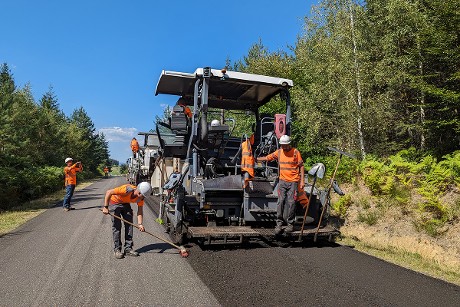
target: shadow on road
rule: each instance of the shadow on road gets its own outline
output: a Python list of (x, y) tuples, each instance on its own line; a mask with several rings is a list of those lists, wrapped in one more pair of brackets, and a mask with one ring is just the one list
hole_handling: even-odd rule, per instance
[(19, 231), (15, 231), (7, 233), (0, 235), (0, 239), (5, 238), (13, 237), (16, 236), (21, 235), (32, 232), (30, 231), (25, 231), (21, 230)]
[(148, 253), (146, 252), (157, 250), (157, 253), (163, 253), (172, 249), (175, 250), (175, 248), (170, 245), (166, 243), (154, 243), (142, 247), (136, 250), (140, 253)]
[[(80, 195), (82, 196), (74, 195), (72, 198), (72, 205), (74, 205), (78, 206), (80, 202), (90, 201), (95, 199), (99, 199), (103, 200), (103, 196), (102, 198), (100, 194), (92, 194), (88, 195)], [(63, 202), (63, 200), (61, 200), (56, 203), (50, 205), (50, 208), (61, 206), (62, 206)]]
[(211, 251), (243, 250), (245, 249), (248, 250), (258, 249), (279, 247), (284, 248), (300, 248), (304, 249), (315, 248), (334, 248), (342, 246), (334, 242), (329, 242), (324, 240), (320, 240), (316, 242), (313, 241), (313, 239), (309, 240), (305, 240), (301, 242), (296, 241), (292, 241), (285, 239), (287, 240), (257, 240), (246, 242), (239, 244), (224, 244), (208, 245), (197, 242), (192, 245), (199, 248), (204, 251), (206, 250)]
[(77, 203), (74, 207), (76, 211), (77, 210), (83, 210), (92, 209), (99, 208), (97, 209), (102, 209), (102, 206), (98, 206), (84, 207), (79, 207)]

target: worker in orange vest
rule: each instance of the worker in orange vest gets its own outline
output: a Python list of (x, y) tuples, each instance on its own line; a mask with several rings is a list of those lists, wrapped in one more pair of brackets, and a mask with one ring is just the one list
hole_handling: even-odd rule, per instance
[(73, 164), (73, 159), (69, 157), (65, 159), (66, 167), (64, 167), (65, 181), (65, 185), (66, 193), (63, 201), (63, 205), (64, 211), (74, 210), (70, 203), (77, 183), (76, 177), (76, 173), (82, 171), (83, 169), (81, 162), (76, 162), (78, 163)]
[(103, 171), (104, 171), (105, 177), (108, 178), (108, 175), (109, 171), (108, 167), (105, 167)]
[(131, 141), (131, 144), (130, 144), (133, 154), (134, 157), (136, 157), (139, 150), (139, 144), (136, 138), (134, 136)]
[(193, 114), (189, 106), (186, 105), (185, 100), (186, 99), (182, 98), (183, 97), (179, 98), (176, 104), (182, 107), (184, 111), (184, 113), (188, 118), (192, 118)]
[[(284, 135), (280, 137), (279, 143), (282, 148), (264, 157), (257, 158), (257, 162), (278, 160), (279, 169), (278, 198), (276, 225), (275, 230), (275, 234), (279, 235), (283, 231), (282, 227), (285, 221), (288, 226), (284, 229), (285, 233), (290, 233), (294, 230), (295, 210), (295, 205), (297, 190), (304, 190), (304, 172), (303, 161), (299, 151), (290, 145), (291, 141), (289, 135)], [(287, 219), (283, 218), (286, 217), (285, 212), (287, 212)]]
[[(105, 214), (111, 213), (116, 216), (121, 217), (131, 223), (133, 223), (133, 211), (131, 207), (131, 203), (137, 204), (137, 213), (138, 229), (142, 232), (146, 231), (143, 225), (143, 212), (144, 198), (151, 194), (151, 185), (146, 182), (142, 182), (136, 186), (129, 184), (122, 185), (113, 189), (106, 191), (103, 210), (101, 211)], [(115, 218), (111, 215), (112, 223), (112, 230), (114, 245), (114, 252), (115, 258), (119, 259), (124, 258), (125, 255), (132, 256), (139, 256), (138, 252), (133, 250), (133, 226), (127, 223), (124, 223), (125, 233), (124, 239), (125, 238), (124, 248), (122, 252), (121, 233), (121, 220)]]
[(248, 138), (241, 144), (242, 148), (241, 169), (241, 173), (243, 176), (243, 188), (247, 187), (248, 182), (253, 179), (255, 175), (254, 168), (255, 161), (252, 150), (252, 146), (254, 143), (254, 134), (252, 134), (250, 138)]

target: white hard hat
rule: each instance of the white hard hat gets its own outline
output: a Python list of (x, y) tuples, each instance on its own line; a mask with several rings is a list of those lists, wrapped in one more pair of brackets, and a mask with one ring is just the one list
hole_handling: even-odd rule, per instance
[(65, 163), (70, 162), (68, 161), (73, 161), (73, 159), (69, 157), (65, 159)]
[(282, 135), (280, 138), (279, 142), (281, 145), (286, 144), (290, 144), (291, 140), (289, 136), (287, 135)]
[(211, 127), (221, 126), (220, 125), (220, 121), (216, 119), (215, 119), (211, 121)]
[(147, 182), (142, 182), (137, 185), (137, 189), (140, 193), (142, 195), (145, 197), (146, 197), (150, 194), (151, 190), (151, 185)]

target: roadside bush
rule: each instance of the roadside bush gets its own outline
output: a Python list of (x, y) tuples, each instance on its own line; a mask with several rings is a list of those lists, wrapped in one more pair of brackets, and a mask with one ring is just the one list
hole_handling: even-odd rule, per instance
[[(415, 223), (417, 228), (435, 236), (439, 234), (439, 228), (449, 221), (458, 218), (460, 209), (447, 206), (441, 202), (440, 198), (459, 184), (460, 180), (460, 151), (444, 156), (440, 162), (430, 155), (421, 156), (415, 149), (411, 148), (400, 152), (383, 160), (372, 157), (368, 157), (360, 164), (358, 169), (364, 182), (374, 195), (387, 198), (390, 204), (395, 204), (405, 207), (411, 202), (411, 191), (415, 191), (422, 198), (416, 204), (419, 211), (419, 218)], [(374, 216), (369, 213), (360, 215), (361, 220), (372, 223)]]
[(48, 193), (58, 190), (64, 186), (64, 178), (63, 169), (59, 167), (49, 166), (41, 167), (31, 168), (23, 171), (21, 175), (24, 180), (23, 184), (23, 188), (25, 192), (23, 199), (32, 199), (40, 197)]
[(0, 167), (0, 189), (5, 197), (0, 198), (0, 210), (4, 210), (8, 208), (11, 203), (17, 203), (20, 195), (20, 188), (18, 185), (20, 182), (20, 177), (17, 173), (13, 167)]
[(441, 220), (437, 219), (427, 219), (423, 220), (422, 218), (422, 220), (414, 222), (414, 224), (415, 228), (419, 231), (423, 231), (427, 234), (433, 237), (437, 237), (441, 234), (440, 230), (444, 224)]
[(367, 225), (371, 226), (376, 224), (379, 218), (379, 215), (377, 211), (375, 210), (367, 210), (369, 211), (364, 211), (359, 213), (357, 219), (358, 221), (362, 223), (366, 223)]
[[(340, 163), (338, 167), (335, 179), (340, 183), (356, 183), (356, 174), (358, 173), (358, 169), (360, 164), (360, 161), (356, 159), (352, 159), (348, 157), (342, 156)], [(328, 156), (324, 158), (321, 162), (325, 164), (326, 168), (326, 173), (325, 178), (329, 180), (332, 176), (337, 164), (339, 156), (337, 153), (336, 155)]]
[(450, 222), (458, 221), (460, 217), (460, 198), (459, 196), (452, 206), (447, 207), (446, 212), (447, 210), (447, 214), (448, 220)]
[(393, 189), (394, 180), (393, 176), (394, 174), (391, 168), (383, 162), (379, 161), (373, 157), (368, 157), (363, 161), (359, 167), (359, 170), (366, 186), (371, 190), (372, 194), (377, 195), (384, 195)]
[(362, 208), (365, 209), (369, 209), (371, 206), (369, 198), (365, 197), (362, 197), (355, 200), (357, 206)]
[(332, 204), (332, 208), (337, 215), (342, 218), (343, 218), (346, 216), (347, 210), (352, 204), (353, 203), (350, 195), (348, 194), (346, 194), (338, 199), (337, 201)]
[(64, 176), (62, 167), (47, 166), (43, 167), (31, 167), (19, 170), (15, 168), (0, 167), (0, 188), (8, 197), (7, 199), (2, 198), (0, 205), (0, 210), (6, 210), (17, 205), (21, 202), (41, 197), (47, 194), (58, 190), (64, 188)]

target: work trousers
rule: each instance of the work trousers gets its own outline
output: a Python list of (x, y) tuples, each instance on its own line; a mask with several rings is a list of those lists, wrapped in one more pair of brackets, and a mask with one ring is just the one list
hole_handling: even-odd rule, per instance
[(75, 185), (71, 184), (70, 184), (66, 186), (66, 192), (63, 203), (63, 207), (66, 208), (70, 208), (70, 205), (71, 199), (73, 195), (75, 189)]
[(293, 224), (295, 220), (295, 201), (296, 193), (298, 185), (298, 182), (287, 182), (279, 179), (278, 188), (278, 195), (277, 214), (277, 218), (276, 222), (278, 226), (282, 226), (285, 221), (289, 224)]
[[(133, 211), (129, 203), (125, 203), (121, 204), (109, 205), (109, 211), (114, 215), (122, 218), (132, 223), (133, 223)], [(121, 250), (122, 245), (121, 240), (121, 233), (122, 221), (111, 216), (112, 224), (112, 230), (114, 245), (114, 250)], [(125, 236), (125, 240), (124, 249), (132, 249), (133, 245), (133, 226), (125, 222), (124, 221)]]

